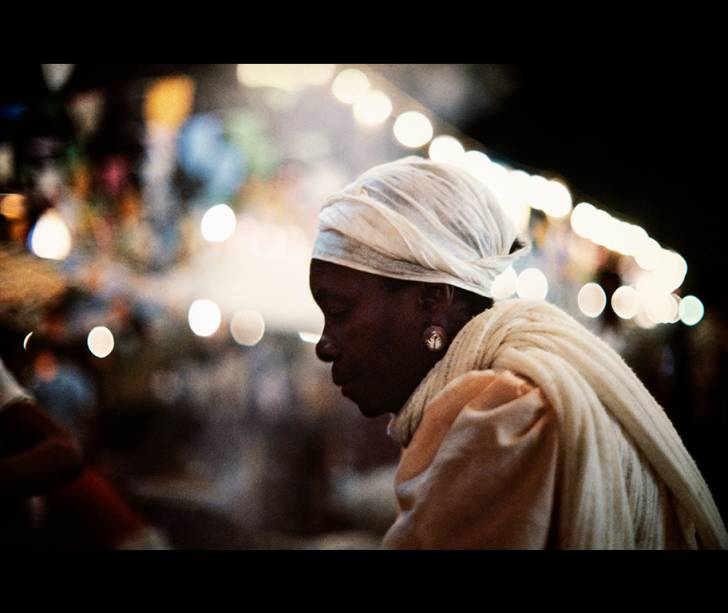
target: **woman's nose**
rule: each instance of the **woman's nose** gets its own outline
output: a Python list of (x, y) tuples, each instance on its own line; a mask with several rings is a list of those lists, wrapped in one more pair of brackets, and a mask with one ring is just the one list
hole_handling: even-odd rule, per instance
[(316, 354), (319, 359), (324, 362), (331, 362), (338, 356), (338, 350), (330, 338), (326, 336), (322, 336), (316, 346)]

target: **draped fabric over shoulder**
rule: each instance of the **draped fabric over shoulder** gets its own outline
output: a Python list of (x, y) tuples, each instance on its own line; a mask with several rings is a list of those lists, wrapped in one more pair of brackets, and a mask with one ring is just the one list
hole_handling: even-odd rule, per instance
[[(390, 425), (390, 434), (404, 447), (403, 462), (407, 456), (407, 448), (418, 443), (417, 437), (431, 418), (469, 406), (458, 393), (463, 378), (472, 371), (494, 369), (514, 372), (539, 388), (552, 416), (558, 451), (554, 472), (553, 501), (559, 524), (553, 529), (556, 548), (623, 549), (677, 545), (711, 548), (728, 548), (728, 534), (705, 481), (664, 411), (618, 354), (563, 311), (545, 302), (515, 299), (500, 302), (468, 323), (459, 333), (443, 358), (431, 370)], [(490, 399), (491, 421), (522, 410), (525, 399), (514, 393), (502, 400), (519, 400), (507, 410)], [(486, 470), (481, 475), (470, 473), (471, 486), (493, 487)], [(502, 461), (497, 448), (470, 450), (488, 457), (486, 465)], [(452, 423), (453, 432), (460, 428), (467, 412), (463, 410)], [(540, 421), (552, 419), (534, 411), (531, 429)], [(495, 512), (486, 506), (480, 512), (493, 517)], [(665, 530), (679, 533), (665, 538)]]

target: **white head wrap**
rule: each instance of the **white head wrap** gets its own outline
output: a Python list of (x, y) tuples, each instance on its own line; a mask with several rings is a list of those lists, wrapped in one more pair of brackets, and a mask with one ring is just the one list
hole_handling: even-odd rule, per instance
[(518, 235), (493, 193), (469, 172), (454, 165), (438, 163), (414, 155), (369, 169), (343, 190), (329, 196), (319, 215), (319, 230), (312, 257), (366, 272), (398, 279), (448, 284), (491, 298), (492, 281), (530, 248), (529, 241), (521, 239), (523, 247), (509, 254)]

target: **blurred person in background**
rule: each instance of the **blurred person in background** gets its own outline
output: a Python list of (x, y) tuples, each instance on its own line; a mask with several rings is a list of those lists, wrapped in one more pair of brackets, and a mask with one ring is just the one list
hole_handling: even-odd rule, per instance
[(728, 548), (728, 534), (706, 483), (664, 411), (615, 351), (557, 307), (542, 301), (515, 299), (492, 302), (493, 280), (529, 249), (528, 240), (519, 237), (490, 191), (462, 168), (411, 157), (371, 168), (343, 190), (330, 196), (319, 214), (319, 232), (312, 255), (309, 286), (326, 322), (316, 352), (321, 360), (332, 363), (332, 379), (368, 418), (393, 413), (388, 432), (403, 449), (394, 482), (399, 515), (383, 539), (384, 548), (658, 549)]
[(165, 549), (169, 547), (164, 536), (136, 512), (101, 474), (83, 462), (81, 448), (71, 434), (52, 419), (39, 407), (31, 394), (22, 388), (0, 359), (0, 547), (48, 547), (98, 549)]
[(0, 499), (0, 546), (27, 546), (33, 544), (37, 517), (32, 499), (45, 494), (78, 477), (82, 469), (81, 452), (73, 438), (45, 414), (35, 403), (32, 397), (22, 388), (0, 359)]

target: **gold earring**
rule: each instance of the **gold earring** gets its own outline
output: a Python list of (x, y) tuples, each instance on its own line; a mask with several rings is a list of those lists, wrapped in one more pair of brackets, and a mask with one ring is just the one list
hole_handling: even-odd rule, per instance
[(447, 341), (447, 335), (445, 329), (439, 326), (431, 325), (425, 331), (423, 337), (424, 342), (428, 350), (434, 352), (438, 352), (444, 347)]

